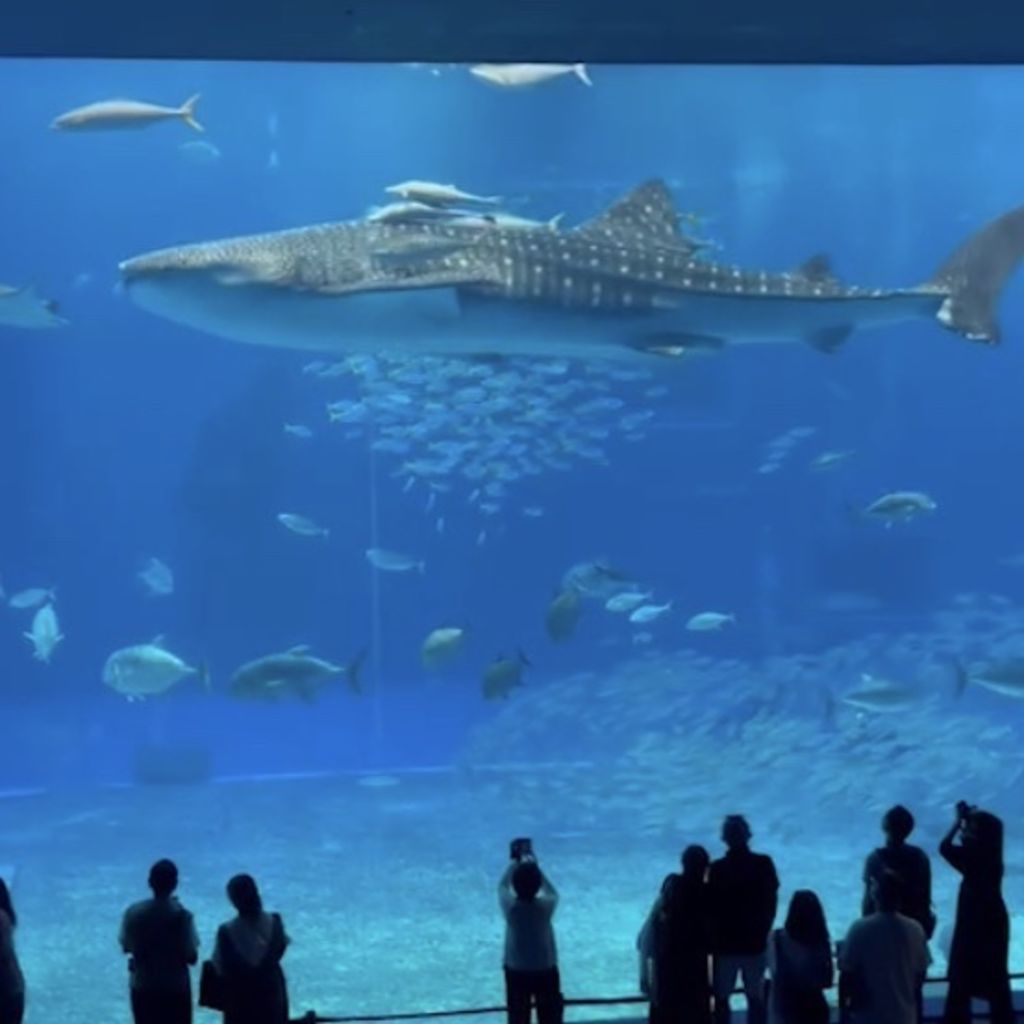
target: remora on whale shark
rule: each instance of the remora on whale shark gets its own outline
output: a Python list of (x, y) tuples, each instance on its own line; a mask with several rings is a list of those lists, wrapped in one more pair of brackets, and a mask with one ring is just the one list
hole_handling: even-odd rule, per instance
[(1024, 206), (996, 218), (961, 245), (928, 281), (915, 287), (889, 290), (844, 286), (831, 275), (826, 257), (817, 256), (788, 274), (744, 269), (698, 258), (695, 244), (680, 231), (678, 214), (665, 183), (653, 179), (632, 190), (594, 219), (568, 231), (507, 229), (477, 222), (345, 222), (181, 246), (137, 256), (119, 265), (129, 294), (145, 309), (200, 330), (246, 343), (343, 353), (393, 351), (417, 354), (556, 355), (585, 358), (679, 356), (694, 348), (715, 348), (735, 342), (804, 340), (820, 350), (835, 351), (854, 329), (930, 317), (968, 339), (996, 344), (1000, 337), (994, 309), (1004, 283), (1024, 254)]

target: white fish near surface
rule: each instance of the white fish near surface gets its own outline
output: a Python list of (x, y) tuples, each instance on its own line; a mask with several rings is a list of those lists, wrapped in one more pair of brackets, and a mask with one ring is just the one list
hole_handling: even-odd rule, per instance
[(115, 99), (97, 102), (71, 110), (58, 116), (51, 124), (51, 129), (63, 131), (94, 131), (139, 129), (167, 120), (179, 119), (195, 131), (202, 132), (204, 127), (195, 119), (195, 111), (200, 95), (195, 94), (178, 107), (169, 107), (128, 99)]
[(20, 288), (0, 284), (0, 325), (32, 329), (44, 329), (68, 325), (68, 321), (58, 315), (56, 301), (38, 298), (32, 286)]
[(610, 596), (605, 603), (605, 609), (614, 613), (624, 613), (633, 611), (653, 596), (653, 592), (627, 591)]
[(34, 649), (33, 656), (38, 660), (49, 665), (54, 650), (64, 638), (61, 633), (56, 613), (51, 604), (47, 604), (37, 610), (33, 619), (31, 630), (22, 634), (32, 644)]
[(164, 693), (186, 677), (197, 676), (205, 689), (209, 683), (205, 667), (192, 667), (164, 647), (162, 638), (156, 638), (152, 643), (132, 646), (113, 651), (103, 667), (102, 682), (131, 701)]
[(703, 612), (693, 616), (686, 622), (686, 629), (692, 631), (716, 631), (722, 629), (726, 624), (736, 624), (736, 617), (732, 614), (713, 612)]
[(283, 427), (283, 431), (286, 435), (305, 440), (311, 439), (314, 435), (312, 430), (307, 426), (300, 424), (295, 424), (285, 423)]
[(53, 603), (56, 599), (56, 593), (54, 588), (33, 587), (17, 592), (10, 597), (8, 603), (11, 608), (22, 610), (29, 610), (37, 607), (45, 603)]
[(151, 557), (137, 574), (137, 577), (146, 588), (151, 596), (168, 596), (174, 593), (174, 577), (173, 572), (167, 564), (155, 557)]
[(322, 527), (307, 517), (299, 514), (291, 513), (282, 513), (277, 516), (277, 521), (290, 531), (298, 535), (308, 537), (329, 537), (329, 529)]
[(478, 195), (464, 191), (453, 184), (444, 184), (419, 180), (409, 180), (387, 187), (385, 191), (406, 200), (433, 206), (445, 206), (461, 203), (495, 205), (501, 201), (500, 197)]
[(573, 75), (588, 87), (593, 85), (584, 63), (514, 63), (504, 64), (483, 63), (472, 66), (469, 70), (475, 77), (492, 84), (506, 88), (524, 88), (547, 82), (566, 75)]
[(365, 554), (367, 559), (373, 567), (381, 571), (390, 572), (406, 572), (415, 570), (422, 574), (425, 570), (425, 561), (402, 553), (374, 547), (366, 550)]
[(672, 606), (671, 601), (663, 605), (643, 605), (635, 609), (629, 616), (629, 621), (638, 624), (645, 624), (658, 620), (669, 612)]

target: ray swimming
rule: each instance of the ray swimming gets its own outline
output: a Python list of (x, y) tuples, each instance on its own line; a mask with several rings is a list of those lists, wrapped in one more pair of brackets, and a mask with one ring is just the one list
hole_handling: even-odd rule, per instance
[(160, 316), (236, 342), (345, 354), (386, 352), (447, 355), (552, 355), (581, 358), (672, 358), (736, 343), (802, 341), (828, 353), (837, 349), (854, 330), (928, 318), (972, 341), (996, 344), (1001, 338), (994, 311), (1002, 288), (1024, 254), (1024, 205), (996, 218), (960, 245), (925, 283), (902, 289), (853, 288), (837, 281), (823, 255), (782, 274), (707, 261), (680, 228), (679, 216), (665, 183), (653, 179), (632, 190), (593, 219), (569, 230), (506, 228), (477, 221), (342, 222), (180, 246), (139, 255), (119, 264), (124, 285), (137, 304)]

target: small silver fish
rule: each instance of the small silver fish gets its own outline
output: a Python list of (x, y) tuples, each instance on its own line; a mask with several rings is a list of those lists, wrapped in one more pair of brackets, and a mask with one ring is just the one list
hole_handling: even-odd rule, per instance
[(309, 537), (329, 537), (329, 529), (320, 526), (305, 516), (292, 513), (282, 513), (277, 516), (277, 520), (290, 531), (298, 535)]
[(663, 605), (643, 605), (635, 609), (629, 616), (629, 621), (638, 624), (646, 624), (657, 620), (669, 612), (672, 606), (672, 602), (670, 601)]
[(422, 574), (425, 570), (425, 561), (397, 552), (375, 547), (366, 550), (365, 554), (367, 559), (373, 567), (381, 571), (392, 572), (406, 572), (415, 570)]

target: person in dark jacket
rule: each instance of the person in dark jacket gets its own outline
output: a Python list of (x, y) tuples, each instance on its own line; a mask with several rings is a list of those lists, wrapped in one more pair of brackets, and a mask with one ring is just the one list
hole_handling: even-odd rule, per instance
[(919, 922), (929, 940), (934, 934), (936, 919), (932, 906), (930, 859), (924, 850), (907, 842), (914, 828), (915, 822), (912, 813), (901, 805), (896, 805), (886, 812), (882, 820), (882, 830), (886, 839), (885, 845), (874, 850), (867, 858), (863, 872), (864, 890), (861, 915), (868, 916), (878, 909), (873, 897), (873, 881), (885, 870), (891, 871), (900, 881), (902, 893), (901, 902), (901, 913)]
[(178, 869), (172, 861), (163, 858), (151, 867), (148, 881), (154, 897), (132, 904), (124, 913), (119, 938), (122, 949), (129, 957), (131, 1007), (135, 1024), (192, 1024), (191, 982), (189, 968), (198, 960), (198, 941), (192, 915), (174, 896), (178, 881)]
[(784, 927), (773, 932), (769, 941), (768, 960), (771, 979), (770, 1021), (774, 1024), (828, 1024), (829, 1008), (824, 992), (833, 982), (832, 947), (823, 908), (817, 895), (809, 890), (798, 890), (792, 896)]
[(703, 846), (688, 846), (682, 856), (682, 874), (667, 875), (638, 940), (643, 966), (642, 990), (649, 996), (649, 1019), (652, 1024), (710, 1024), (711, 1014), (709, 972), (709, 961), (711, 944), (708, 890), (706, 879), (710, 858)]
[(749, 1024), (766, 1024), (765, 980), (767, 944), (776, 913), (779, 882), (773, 861), (766, 855), (751, 852), (749, 845), (752, 833), (747, 821), (741, 815), (729, 815), (724, 821), (721, 834), (727, 849), (725, 856), (711, 863), (709, 875), (709, 890), (712, 928), (713, 984), (716, 1024), (730, 1024), (729, 998), (738, 976), (742, 976)]
[(281, 963), (289, 941), (279, 914), (266, 912), (255, 880), (248, 873), (231, 877), (227, 887), (227, 894), (238, 915), (218, 928), (212, 961), (222, 980), (221, 988), (224, 1024), (287, 1024), (289, 1014), (287, 986)]
[(15, 948), (14, 933), (17, 926), (17, 917), (7, 884), (4, 879), (0, 877), (0, 1024), (20, 1024), (24, 1017), (25, 1001), (25, 984)]
[(944, 1014), (945, 1024), (964, 1024), (971, 1020), (971, 998), (988, 1000), (992, 1024), (1012, 1024), (1014, 1016), (1008, 970), (1009, 918), (1001, 893), (1003, 870), (1003, 822), (994, 815), (961, 802), (957, 805), (955, 822), (940, 844), (940, 854), (962, 876), (948, 966), (949, 981)]

